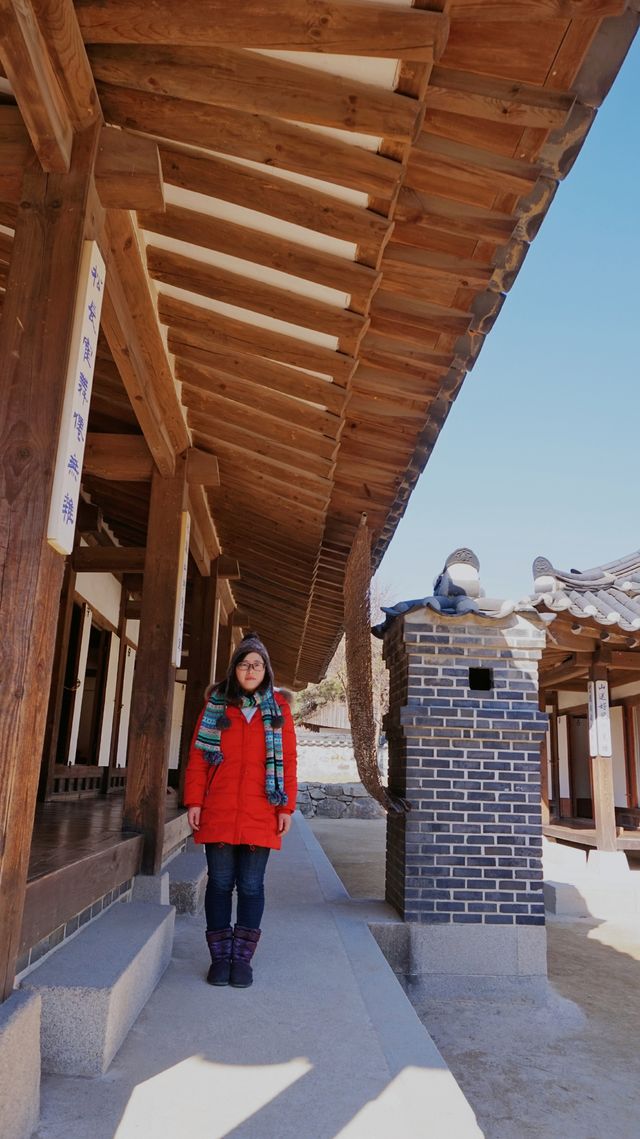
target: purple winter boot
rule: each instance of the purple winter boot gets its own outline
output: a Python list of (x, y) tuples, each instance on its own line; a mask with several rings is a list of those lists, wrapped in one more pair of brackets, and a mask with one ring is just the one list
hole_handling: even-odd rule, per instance
[(236, 925), (233, 932), (233, 939), (230, 978), (229, 982), (232, 987), (249, 987), (253, 981), (251, 961), (261, 934), (261, 929), (247, 929)]
[(210, 953), (212, 962), (207, 975), (207, 982), (213, 985), (220, 986), (229, 984), (230, 975), (233, 932), (230, 926), (225, 929), (210, 931), (206, 931), (206, 938)]

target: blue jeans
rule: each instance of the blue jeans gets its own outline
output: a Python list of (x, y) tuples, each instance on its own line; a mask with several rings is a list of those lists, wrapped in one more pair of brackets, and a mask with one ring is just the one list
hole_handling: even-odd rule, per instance
[(206, 843), (205, 848), (208, 867), (208, 880), (205, 898), (205, 911), (208, 931), (224, 929), (231, 925), (232, 896), (235, 885), (237, 891), (237, 924), (243, 928), (259, 929), (264, 909), (264, 875), (271, 848), (223, 843)]

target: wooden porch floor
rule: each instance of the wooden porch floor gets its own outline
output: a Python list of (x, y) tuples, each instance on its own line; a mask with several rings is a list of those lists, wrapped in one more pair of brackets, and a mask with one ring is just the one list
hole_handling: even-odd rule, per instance
[[(548, 824), (543, 825), (543, 834), (548, 837), (582, 846), (593, 847), (597, 846), (595, 826), (587, 820), (582, 819), (564, 819), (560, 820), (553, 820)], [(617, 849), (625, 851), (640, 851), (640, 832), (629, 830), (622, 833), (617, 839)]]
[[(56, 801), (37, 805), (28, 874), (28, 881), (51, 873), (63, 867), (92, 855), (104, 852), (128, 839), (121, 830), (124, 796), (119, 794), (104, 799), (84, 799), (69, 801)], [(185, 814), (184, 809), (177, 806), (175, 796), (168, 796), (164, 825)]]
[[(113, 891), (132, 880), (140, 871), (143, 841), (142, 835), (123, 833), (121, 829), (124, 795), (115, 795), (105, 799), (87, 799), (51, 802), (37, 806), (29, 867), (19, 954), (23, 957), (35, 945), (45, 952), (52, 938), (57, 943), (88, 916), (92, 916), (110, 902)], [(163, 848), (164, 858), (190, 834), (186, 810), (179, 807), (174, 794), (167, 796)]]

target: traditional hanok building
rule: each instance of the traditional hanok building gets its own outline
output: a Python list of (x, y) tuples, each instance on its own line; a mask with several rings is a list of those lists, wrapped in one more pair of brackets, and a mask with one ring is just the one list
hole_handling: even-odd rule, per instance
[(341, 633), (343, 573), (355, 531), (366, 510), (379, 562), (468, 370), (472, 367), (554, 196), (558, 181), (569, 172), (638, 28), (636, 0), (360, 0), (234, 1), (0, 0), (0, 598), (2, 683), (0, 697), (0, 993), (11, 1032), (14, 977), (145, 876), (151, 880), (187, 834), (173, 777), (206, 683), (224, 669), (241, 628), (256, 627), (270, 646), (279, 682), (297, 687), (321, 678)]
[(622, 559), (585, 571), (555, 569), (545, 557), (534, 562), (535, 592), (530, 600), (540, 614), (554, 615), (547, 631), (547, 641), (540, 668), (540, 699), (550, 716), (550, 730), (543, 772), (543, 794), (546, 816), (544, 829), (547, 836), (607, 851), (640, 851), (640, 805), (638, 794), (640, 767), (640, 551)]

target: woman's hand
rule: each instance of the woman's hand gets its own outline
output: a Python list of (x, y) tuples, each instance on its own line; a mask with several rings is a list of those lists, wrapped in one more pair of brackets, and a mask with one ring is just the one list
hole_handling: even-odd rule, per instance
[(279, 812), (277, 817), (278, 821), (277, 830), (277, 834), (283, 836), (287, 834), (291, 826), (291, 814), (284, 812)]
[(193, 832), (197, 832), (200, 826), (201, 806), (193, 806), (188, 808), (188, 823)]

